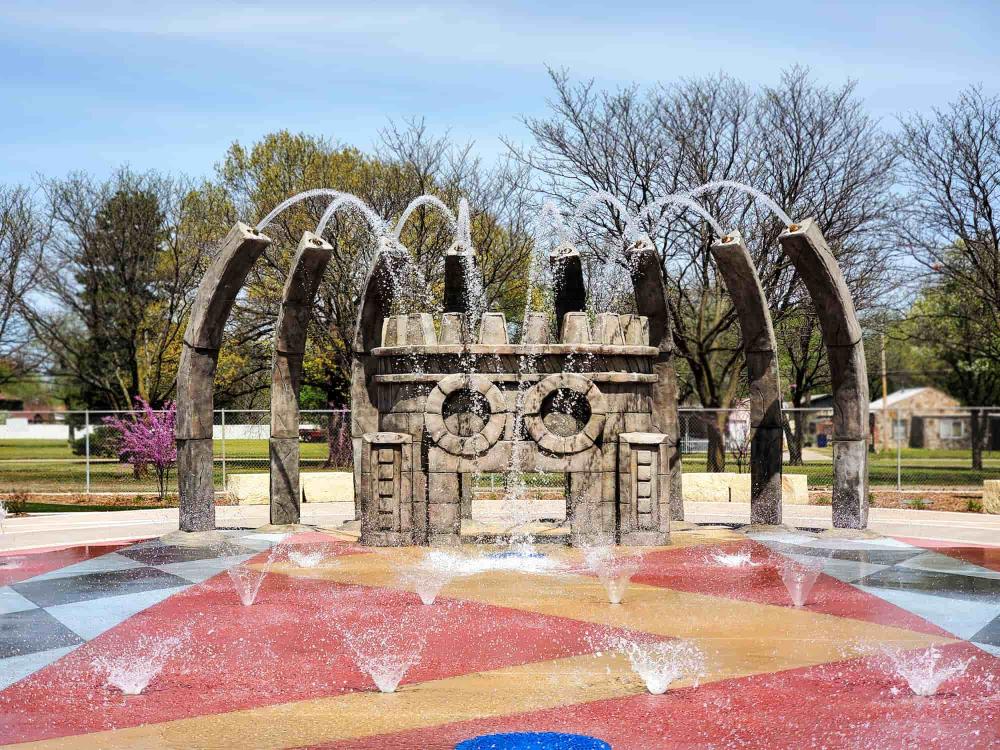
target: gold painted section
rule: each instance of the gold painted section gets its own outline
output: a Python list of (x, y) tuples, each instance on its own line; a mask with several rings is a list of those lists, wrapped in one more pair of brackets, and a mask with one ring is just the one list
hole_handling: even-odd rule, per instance
[[(250, 737), (255, 748), (288, 748), (545, 709), (643, 693), (644, 689), (623, 656), (604, 653), (547, 661), (404, 686), (397, 694), (356, 693), (25, 744), (16, 747), (75, 750), (80, 747), (169, 749), (246, 747)], [(532, 574), (493, 571), (454, 580), (441, 592), (444, 596), (665, 636), (691, 639), (707, 653), (706, 682), (834, 662), (853, 657), (851, 645), (891, 643), (910, 649), (954, 640), (810, 611), (632, 584), (621, 606), (609, 605), (599, 581), (578, 573)], [(401, 588), (398, 571), (420, 560), (427, 550), (419, 548), (387, 548), (371, 553), (340, 557), (319, 568), (303, 569), (288, 564), (276, 565), (272, 571), (286, 575), (319, 578), (340, 583)], [(582, 562), (580, 550), (558, 547), (546, 552), (570, 566)], [(686, 535), (691, 545), (730, 541), (727, 533)], [(483, 546), (470, 547), (468, 554), (484, 554)]]
[(27, 743), (9, 747), (57, 750), (100, 748), (104, 750), (144, 749), (175, 750), (252, 747), (261, 750), (289, 748), (550, 708), (559, 706), (639, 694), (645, 690), (640, 681), (632, 675), (626, 659), (609, 655), (598, 657), (588, 655), (524, 665), (405, 686), (392, 695), (375, 692), (356, 693), (63, 738)]

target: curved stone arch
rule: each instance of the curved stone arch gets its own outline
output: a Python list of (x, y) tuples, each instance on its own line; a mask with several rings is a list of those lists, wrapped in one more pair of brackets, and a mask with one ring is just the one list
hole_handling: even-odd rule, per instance
[(238, 222), (227, 234), (199, 286), (184, 335), (177, 375), (177, 414), (175, 432), (180, 502), (179, 517), (181, 530), (189, 532), (209, 531), (215, 528), (215, 511), (213, 471), (214, 378), (225, 327), (237, 295), (243, 286), (250, 269), (272, 240), (244, 223)]
[(648, 318), (649, 344), (660, 351), (652, 367), (657, 378), (651, 389), (653, 425), (667, 437), (665, 449), (670, 479), (670, 508), (672, 520), (684, 520), (681, 469), (681, 450), (679, 434), (678, 385), (673, 358), (672, 324), (663, 273), (659, 256), (652, 244), (645, 241), (638, 241), (626, 251), (634, 291), (637, 313)]
[(333, 248), (314, 233), (306, 231), (300, 240), (284, 288), (275, 330), (274, 354), (272, 364), (269, 453), (270, 459), (270, 520), (272, 524), (292, 524), (300, 521), (299, 438), (299, 393), (308, 326), (319, 284), (330, 259)]
[(749, 384), (751, 408), (751, 426), (754, 430), (751, 445), (751, 523), (775, 525), (782, 523), (782, 427), (780, 383), (777, 362), (777, 347), (769, 306), (754, 263), (739, 233), (731, 232), (710, 247), (739, 319)]
[(833, 525), (839, 528), (866, 528), (868, 513), (868, 432), (869, 398), (866, 363), (861, 328), (851, 295), (840, 267), (828, 246), (814, 219), (808, 219), (790, 226), (777, 239), (802, 278), (816, 310), (830, 366), (833, 396)]
[[(274, 357), (272, 365), (270, 461), (270, 517), (273, 524), (299, 523), (301, 496), (299, 470), (299, 395), (308, 326), (319, 285), (334, 249), (316, 234), (306, 231), (299, 243), (284, 288), (275, 332)], [(399, 275), (404, 260), (380, 246), (364, 286), (357, 324), (351, 344), (353, 350), (362, 356), (355, 357), (352, 367), (351, 393), (352, 447), (357, 468), (363, 433), (378, 431), (378, 414), (373, 395), (368, 392), (366, 370), (374, 368), (369, 352), (381, 343), (379, 337), (394, 300), (392, 280)]]

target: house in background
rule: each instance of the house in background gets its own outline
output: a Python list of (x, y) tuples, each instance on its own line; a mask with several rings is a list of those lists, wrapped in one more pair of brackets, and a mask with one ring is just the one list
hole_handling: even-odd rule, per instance
[(900, 390), (888, 395), (884, 402), (881, 398), (870, 402), (870, 420), (873, 444), (877, 447), (884, 445), (893, 446), (899, 441), (904, 446), (912, 448), (941, 449), (971, 449), (971, 424), (968, 410), (960, 406), (958, 400), (938, 389), (931, 387), (915, 387)]

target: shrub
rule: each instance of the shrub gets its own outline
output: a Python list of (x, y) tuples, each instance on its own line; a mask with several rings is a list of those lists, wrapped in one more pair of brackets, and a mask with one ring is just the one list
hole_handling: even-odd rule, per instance
[(968, 500), (966, 509), (968, 512), (979, 513), (983, 512), (983, 506), (981, 501), (974, 498)]
[(930, 504), (927, 500), (920, 498), (914, 498), (905, 502), (904, 505), (910, 509), (917, 510), (925, 510), (929, 508)]
[(13, 492), (1, 501), (5, 509), (8, 516), (15, 517), (27, 515), (29, 496), (26, 492)]

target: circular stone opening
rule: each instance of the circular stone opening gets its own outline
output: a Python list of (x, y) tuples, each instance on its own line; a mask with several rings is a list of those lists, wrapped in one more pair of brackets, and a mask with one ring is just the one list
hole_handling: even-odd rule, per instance
[(562, 437), (570, 437), (582, 431), (590, 420), (592, 413), (590, 405), (585, 395), (575, 390), (568, 388), (558, 388), (542, 400), (541, 413), (543, 423), (550, 432)]
[(488, 399), (479, 392), (463, 388), (453, 392), (445, 398), (442, 409), (442, 415), (445, 426), (450, 433), (459, 437), (469, 437), (482, 432), (491, 416), (492, 412)]

